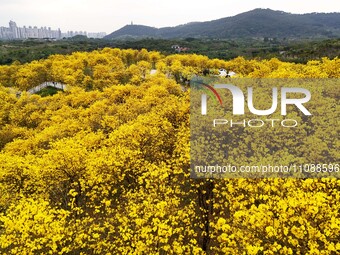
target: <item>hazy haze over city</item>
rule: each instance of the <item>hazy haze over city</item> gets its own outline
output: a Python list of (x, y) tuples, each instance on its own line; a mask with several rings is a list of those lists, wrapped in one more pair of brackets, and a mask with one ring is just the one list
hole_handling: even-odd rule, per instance
[(286, 12), (297, 13), (324, 12), (340, 12), (340, 4), (339, 0), (326, 0), (322, 1), (314, 0), (307, 0), (299, 1), (293, 0), (279, 1), (257, 0), (259, 1), (247, 0), (242, 1), (228, 0), (219, 0), (201, 1), (189, 0), (185, 1), (179, 0), (166, 1), (146, 0), (137, 1), (129, 0), (29, 0), (0, 0), (0, 26), (8, 26), (8, 22), (12, 20), (16, 22), (18, 26), (46, 26), (55, 29), (59, 28), (63, 31), (73, 30), (76, 31), (99, 32), (103, 31), (109, 33), (127, 24), (133, 23), (157, 27), (173, 26), (194, 21), (206, 21), (234, 15), (257, 8), (269, 8), (275, 10), (281, 10)]

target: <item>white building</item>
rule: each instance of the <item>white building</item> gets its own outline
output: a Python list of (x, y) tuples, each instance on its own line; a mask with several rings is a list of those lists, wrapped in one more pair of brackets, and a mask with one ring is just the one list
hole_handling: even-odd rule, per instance
[(56, 39), (61, 39), (61, 33), (60, 29), (56, 30), (52, 30), (49, 26), (48, 28), (44, 27), (38, 28), (37, 26), (31, 27), (32, 26), (26, 27), (27, 26), (22, 27), (18, 27), (14, 21), (10, 21), (9, 23), (9, 27), (0, 27), (0, 39), (6, 40), (23, 39), (34, 38), (41, 39), (45, 38)]
[(106, 33), (104, 32), (99, 32), (97, 33), (88, 33), (88, 38), (93, 38), (95, 39), (100, 38), (98, 39), (105, 37), (106, 35)]
[(78, 35), (87, 36), (88, 36), (86, 31), (69, 31), (65, 33), (61, 33), (61, 38), (70, 38)]
[(56, 39), (58, 40), (64, 38), (68, 38), (73, 37), (79, 35), (86, 36), (90, 38), (102, 38), (106, 36), (106, 32), (92, 33), (88, 33), (88, 35), (86, 31), (69, 31), (63, 34), (60, 29), (56, 30), (53, 30), (49, 27), (44, 27), (38, 28), (37, 26), (31, 27), (33, 26), (25, 27), (27, 26), (22, 27), (18, 27), (14, 21), (9, 21), (9, 27), (0, 27), (0, 40), (5, 40), (26, 39), (30, 38), (39, 39), (46, 39), (44, 38), (52, 39)]

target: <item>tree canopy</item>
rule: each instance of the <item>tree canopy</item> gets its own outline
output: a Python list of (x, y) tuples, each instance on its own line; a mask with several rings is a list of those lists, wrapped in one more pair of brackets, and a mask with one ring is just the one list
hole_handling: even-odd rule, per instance
[[(265, 60), (247, 60), (241, 57), (226, 61), (193, 54), (164, 56), (157, 52), (105, 48), (89, 52), (77, 52), (70, 55), (52, 55), (46, 59), (23, 64), (17, 63), (7, 66), (0, 66), (0, 203), (0, 254), (213, 254), (336, 254), (340, 251), (339, 180), (334, 178), (308, 179), (190, 179), (190, 103), (187, 82), (195, 75), (202, 75), (207, 68), (212, 74), (223, 68), (236, 72), (239, 77), (295, 77), (340, 78), (340, 60), (327, 58), (302, 64), (282, 62), (277, 59)], [(328, 144), (336, 139), (336, 145), (339, 149), (339, 125), (327, 130), (331, 134), (310, 141), (312, 157), (327, 156)], [(33, 95), (23, 92), (45, 81), (56, 81), (67, 85), (68, 89), (51, 96)], [(333, 87), (328, 96), (339, 100), (339, 87)], [(321, 104), (320, 110), (339, 114), (339, 106), (334, 104), (334, 109), (324, 109)], [(256, 141), (264, 139), (259, 133), (251, 138)], [(339, 150), (334, 149), (332, 157), (339, 157)], [(301, 132), (312, 132), (306, 125)], [(150, 73), (151, 69), (158, 70), (154, 75)], [(22, 91), (20, 97), (13, 92)], [(286, 154), (282, 152), (283, 161)]]

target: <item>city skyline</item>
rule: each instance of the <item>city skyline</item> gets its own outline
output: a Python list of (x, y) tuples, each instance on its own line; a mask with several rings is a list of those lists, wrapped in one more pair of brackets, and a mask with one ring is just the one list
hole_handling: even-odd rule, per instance
[(162, 2), (151, 0), (136, 1), (130, 0), (75, 0), (71, 1), (65, 0), (0, 0), (1, 7), (0, 14), (0, 26), (7, 25), (9, 20), (13, 20), (22, 26), (33, 25), (39, 27), (52, 27), (55, 29), (59, 28), (63, 31), (74, 31), (103, 32), (110, 33), (130, 23), (139, 24), (155, 27), (159, 27), (174, 26), (196, 21), (207, 21), (235, 15), (257, 8), (267, 8), (294, 13), (329, 12), (340, 12), (340, 3), (336, 0), (325, 0), (321, 2), (316, 0), (306, 1), (298, 1), (294, 0), (278, 1), (259, 0), (255, 2), (250, 0), (239, 1), (233, 0), (225, 0), (195, 1), (191, 0), (185, 1), (175, 0)]
[(18, 26), (14, 20), (9, 20), (8, 27), (0, 26), (0, 40), (7, 40), (26, 39), (31, 38), (42, 39), (46, 39), (46, 38), (59, 40), (63, 38), (69, 38), (77, 35), (81, 35), (86, 36), (90, 38), (102, 38), (107, 34), (104, 32), (98, 32), (94, 33), (83, 31), (72, 31), (61, 32), (60, 28), (56, 29), (52, 29), (51, 27), (45, 27), (47, 26), (41, 27), (33, 26), (29, 25), (29, 26), (24, 25), (23, 27)]

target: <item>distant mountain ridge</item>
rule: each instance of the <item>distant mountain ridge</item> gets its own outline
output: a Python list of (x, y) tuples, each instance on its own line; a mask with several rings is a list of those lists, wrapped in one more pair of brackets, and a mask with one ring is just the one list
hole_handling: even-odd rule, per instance
[(294, 14), (266, 9), (254, 9), (254, 10), (239, 14), (238, 15), (205, 22), (193, 22), (186, 24), (173, 27), (156, 28), (142, 25), (127, 25), (105, 37), (107, 39), (133, 38), (150, 37), (169, 39), (172, 38), (186, 38), (190, 37), (199, 38), (218, 38), (222, 39), (233, 38), (261, 37), (282, 38), (329, 38), (340, 37), (340, 13), (322, 13)]

